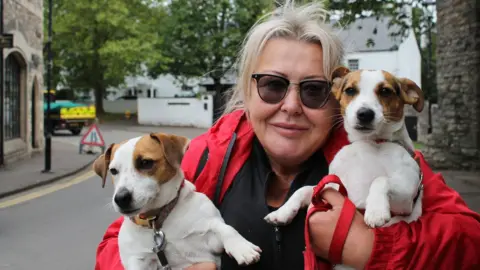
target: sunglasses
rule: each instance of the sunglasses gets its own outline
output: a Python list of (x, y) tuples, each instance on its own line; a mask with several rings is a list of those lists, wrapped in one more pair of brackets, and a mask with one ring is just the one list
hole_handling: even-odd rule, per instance
[(298, 83), (293, 83), (281, 76), (268, 74), (252, 74), (252, 78), (256, 80), (258, 94), (263, 101), (270, 104), (276, 104), (284, 99), (290, 85), (295, 84), (299, 86), (299, 92), (301, 101), (304, 106), (313, 109), (318, 109), (323, 107), (327, 103), (331, 90), (331, 83), (325, 80), (305, 80)]

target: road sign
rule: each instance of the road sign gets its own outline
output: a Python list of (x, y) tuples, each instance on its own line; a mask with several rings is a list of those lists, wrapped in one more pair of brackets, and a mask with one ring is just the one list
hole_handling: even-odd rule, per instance
[(101, 134), (100, 130), (96, 124), (92, 124), (88, 130), (83, 136), (80, 142), (79, 154), (83, 152), (82, 151), (84, 145), (93, 146), (97, 146), (102, 148), (102, 153), (105, 149), (105, 142), (102, 135)]
[(0, 49), (7, 48), (12, 48), (13, 46), (13, 35), (11, 34), (1, 34), (0, 32)]

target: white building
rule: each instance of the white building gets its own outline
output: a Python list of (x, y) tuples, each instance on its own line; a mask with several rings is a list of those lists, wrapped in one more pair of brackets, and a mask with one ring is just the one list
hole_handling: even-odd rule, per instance
[[(339, 30), (338, 34), (346, 49), (345, 61), (344, 65), (348, 67), (352, 70), (361, 69), (382, 69), (392, 73), (396, 76), (408, 77), (421, 86), (421, 58), (419, 46), (412, 29), (406, 38), (396, 37), (391, 37), (390, 34), (399, 28), (395, 26), (388, 28), (389, 18), (382, 18), (377, 21), (374, 17), (358, 20), (344, 28)], [(187, 94), (190, 90), (196, 92), (199, 90), (198, 84), (205, 86), (209, 91), (213, 83), (210, 78), (206, 77), (202, 79), (192, 79), (188, 84), (190, 88), (184, 89), (169, 75), (164, 75), (156, 79), (152, 79), (145, 76), (130, 77), (126, 78), (126, 85), (115, 89), (117, 93), (112, 93), (109, 99), (115, 99), (121, 96), (128, 95), (134, 95), (140, 97), (148, 97), (148, 90), (154, 91), (156, 97), (173, 97), (177, 95)], [(232, 74), (226, 74), (225, 78), (221, 82), (232, 86), (235, 82), (235, 76)], [(149, 95), (153, 97), (153, 92)]]
[(397, 31), (398, 27), (394, 26), (388, 28), (389, 19), (383, 17), (377, 21), (374, 17), (356, 20), (338, 33), (346, 49), (345, 62), (344, 64), (352, 70), (361, 69), (381, 69), (389, 72), (396, 76), (407, 77), (415, 82), (421, 87), (421, 56), (419, 47), (413, 30), (410, 30), (407, 37), (393, 37), (389, 34)]
[(180, 96), (187, 95), (193, 95), (200, 90), (198, 83), (199, 79), (191, 79), (183, 85), (179, 82), (171, 75), (167, 74), (168, 75), (160, 75), (155, 79), (149, 78), (151, 77), (141, 75), (133, 77), (127, 77), (124, 84), (116, 88), (109, 88), (107, 99), (113, 100), (127, 96), (148, 97), (156, 98), (175, 97), (176, 95)]

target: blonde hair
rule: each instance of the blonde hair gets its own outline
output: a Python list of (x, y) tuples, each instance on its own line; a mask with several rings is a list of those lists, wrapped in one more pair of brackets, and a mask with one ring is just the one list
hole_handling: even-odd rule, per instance
[(227, 93), (229, 97), (223, 113), (224, 115), (239, 109), (244, 109), (244, 104), (245, 98), (251, 94), (251, 75), (256, 64), (257, 59), (267, 41), (273, 38), (286, 38), (320, 44), (323, 51), (324, 71), (328, 78), (334, 67), (341, 64), (343, 57), (344, 49), (340, 40), (332, 31), (327, 21), (329, 13), (320, 2), (311, 3), (300, 6), (296, 6), (293, 0), (287, 0), (284, 5), (260, 18), (252, 27), (247, 34), (243, 42), (241, 50), (237, 59), (237, 81), (235, 86)]

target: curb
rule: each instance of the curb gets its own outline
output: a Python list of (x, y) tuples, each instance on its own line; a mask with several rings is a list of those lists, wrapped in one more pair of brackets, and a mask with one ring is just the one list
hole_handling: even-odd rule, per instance
[(16, 194), (30, 190), (56, 182), (65, 178), (76, 174), (92, 165), (95, 160), (99, 155), (100, 154), (96, 154), (93, 159), (86, 164), (71, 171), (54, 177), (44, 181), (29, 185), (9, 191), (5, 192), (0, 192), (0, 199), (2, 199)]

